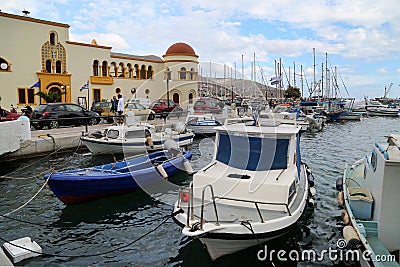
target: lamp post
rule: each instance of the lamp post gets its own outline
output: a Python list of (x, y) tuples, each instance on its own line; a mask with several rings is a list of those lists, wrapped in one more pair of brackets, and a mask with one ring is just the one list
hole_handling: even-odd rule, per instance
[(167, 97), (167, 101), (168, 111), (170, 110), (170, 106), (169, 95), (169, 76), (167, 73), (166, 82)]

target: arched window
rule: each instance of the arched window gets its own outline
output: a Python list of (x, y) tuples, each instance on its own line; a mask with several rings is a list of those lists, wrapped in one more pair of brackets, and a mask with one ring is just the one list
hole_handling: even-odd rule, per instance
[(135, 71), (134, 78), (139, 79), (140, 77), (139, 73), (140, 75), (140, 69), (138, 64), (135, 64), (134, 67)]
[(61, 73), (62, 71), (62, 66), (61, 61), (56, 61), (56, 73)]
[(50, 36), (50, 43), (51, 45), (55, 45), (56, 43), (56, 33), (55, 32), (51, 32), (49, 38)]
[(118, 77), (123, 77), (124, 79), (125, 75), (125, 70), (124, 63), (120, 62), (122, 63), (119, 63), (118, 73)]
[(133, 71), (131, 63), (129, 63), (127, 64), (128, 74), (128, 78), (133, 78)]
[(180, 98), (179, 94), (178, 93), (174, 93), (173, 95), (173, 99), (174, 103), (179, 104)]
[(108, 76), (108, 63), (107, 61), (103, 61), (102, 66), (102, 76)]
[(52, 71), (51, 72), (52, 68), (52, 62), (49, 58), (47, 61), (46, 59), (46, 71), (47, 73), (51, 73)]
[(93, 65), (93, 76), (99, 76), (99, 62), (98, 60), (94, 60)]
[(189, 104), (192, 104), (193, 102), (193, 94), (191, 93), (190, 92), (188, 96)]
[(140, 71), (140, 79), (146, 79), (146, 69), (145, 65), (142, 65)]
[(149, 66), (148, 68), (147, 75), (147, 79), (152, 79), (153, 77), (153, 70), (152, 66)]
[(180, 78), (178, 79), (182, 80), (186, 80), (186, 68), (182, 67), (180, 70), (180, 75), (179, 76)]
[(118, 77), (118, 67), (116, 63), (114, 62), (112, 62), (111, 65), (113, 69), (111, 70), (110, 71), (110, 76), (114, 77)]

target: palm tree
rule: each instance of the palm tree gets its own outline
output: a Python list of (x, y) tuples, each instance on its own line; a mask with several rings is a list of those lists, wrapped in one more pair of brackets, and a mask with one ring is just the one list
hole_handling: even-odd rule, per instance
[(58, 102), (61, 97), (61, 95), (65, 94), (65, 92), (60, 92), (62, 93), (50, 91), (47, 93), (41, 91), (39, 92), (38, 92), (34, 95), (38, 95), (41, 98), (47, 103), (51, 103)]

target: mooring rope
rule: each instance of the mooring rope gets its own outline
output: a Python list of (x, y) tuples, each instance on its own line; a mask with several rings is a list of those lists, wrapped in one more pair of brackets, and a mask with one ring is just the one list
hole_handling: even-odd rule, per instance
[(164, 218), (162, 222), (152, 229), (144, 234), (135, 239), (131, 242), (127, 244), (111, 249), (107, 251), (91, 254), (87, 254), (81, 255), (83, 254), (75, 255), (63, 255), (36, 251), (25, 247), (14, 244), (12, 242), (5, 239), (0, 236), (0, 240), (11, 245), (34, 253), (39, 255), (46, 256), (56, 257), (71, 258), (83, 258), (101, 256), (130, 246), (142, 239), (148, 235), (155, 231), (168, 221), (171, 218), (178, 214), (183, 212), (183, 210), (179, 210), (169, 215), (164, 216), (163, 218)]
[(49, 176), (45, 181), (45, 182), (41, 187), (29, 200), (19, 207), (3, 215), (6, 216), (7, 216), (21, 209), (27, 205), (34, 199), (36, 198), (36, 197), (43, 189), (47, 184), (47, 183), (50, 178), (52, 174), (51, 172)]

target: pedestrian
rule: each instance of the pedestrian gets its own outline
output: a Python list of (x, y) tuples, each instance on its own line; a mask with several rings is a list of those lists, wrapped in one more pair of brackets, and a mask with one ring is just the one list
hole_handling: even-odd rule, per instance
[(111, 107), (110, 111), (112, 112), (113, 116), (113, 125), (116, 125), (117, 123), (117, 118), (116, 116), (118, 115), (117, 110), (118, 104), (118, 100), (116, 96), (113, 96), (113, 98), (111, 102)]
[(118, 102), (117, 109), (119, 117), (118, 119), (120, 124), (122, 124), (124, 120), (123, 121), (122, 115), (124, 111), (124, 99), (122, 95), (123, 94), (118, 94)]

